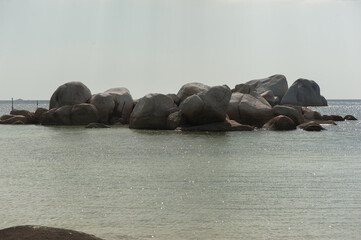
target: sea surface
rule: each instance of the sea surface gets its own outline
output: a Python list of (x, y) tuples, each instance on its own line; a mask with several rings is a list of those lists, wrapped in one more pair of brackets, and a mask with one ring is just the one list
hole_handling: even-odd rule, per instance
[[(108, 240), (123, 239), (135, 240), (146, 239), (179, 240), (184, 239), (215, 240), (302, 239), (336, 239), (349, 240), (360, 239), (361, 233), (361, 121), (339, 122), (337, 126), (326, 125), (327, 131), (319, 132), (308, 132), (300, 130), (281, 132), (259, 130), (250, 132), (206, 133), (184, 133), (173, 131), (149, 131), (131, 130), (125, 127), (117, 127), (109, 129), (87, 129), (80, 127), (50, 127), (31, 125), (0, 125), (0, 229), (17, 225), (33, 224), (72, 229), (89, 233)], [(351, 114), (361, 120), (361, 100), (331, 100), (328, 107), (314, 108), (324, 114)], [(0, 115), (8, 113), (11, 107), (11, 102), (0, 102)], [(18, 103), (14, 108), (35, 110), (35, 103)]]

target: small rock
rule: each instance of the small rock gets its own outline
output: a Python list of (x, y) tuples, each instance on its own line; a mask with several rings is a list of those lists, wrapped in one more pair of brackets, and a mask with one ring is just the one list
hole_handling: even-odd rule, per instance
[(352, 115), (347, 115), (343, 118), (346, 120), (357, 120), (357, 118), (356, 118)]
[(345, 121), (345, 120), (342, 116), (334, 114), (335, 115), (331, 115), (333, 121)]
[(302, 129), (306, 131), (318, 131), (325, 130), (325, 128), (324, 128), (319, 124), (313, 121), (309, 121), (311, 122), (304, 123), (300, 125), (298, 125), (298, 128)]

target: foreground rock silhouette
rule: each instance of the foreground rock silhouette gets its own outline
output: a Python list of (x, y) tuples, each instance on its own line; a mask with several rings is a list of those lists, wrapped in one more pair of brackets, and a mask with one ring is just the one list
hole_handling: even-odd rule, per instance
[(103, 240), (99, 238), (85, 233), (79, 232), (72, 230), (56, 228), (41, 226), (37, 226), (28, 225), (24, 226), (20, 226), (12, 227), (0, 230), (0, 239), (3, 240)]

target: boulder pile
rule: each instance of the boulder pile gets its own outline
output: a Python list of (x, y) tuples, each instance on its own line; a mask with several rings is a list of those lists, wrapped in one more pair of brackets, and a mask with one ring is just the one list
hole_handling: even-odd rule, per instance
[(92, 94), (88, 87), (80, 82), (68, 82), (58, 87), (52, 95), (50, 99), (49, 109), (39, 108), (34, 112), (23, 110), (14, 110), (7, 114), (0, 117), (0, 124), (31, 124), (54, 125), (85, 125), (89, 128), (98, 128), (116, 124), (128, 124), (131, 129), (151, 129), (193, 131), (248, 131), (258, 127), (271, 130), (290, 130), (298, 128), (313, 131), (324, 130), (319, 124), (335, 124), (335, 121), (357, 120), (354, 116), (348, 115), (344, 117), (337, 115), (323, 115), (307, 107), (310, 106), (327, 106), (327, 101), (320, 93), (320, 88), (315, 81), (304, 79), (298, 79), (289, 87), (285, 76), (277, 74), (263, 79), (259, 79), (236, 85), (232, 91), (227, 85), (211, 86), (200, 83), (188, 83), (182, 86), (177, 94), (166, 94), (155, 93), (149, 94), (137, 100), (133, 100), (129, 90), (123, 87), (109, 89), (102, 93)]

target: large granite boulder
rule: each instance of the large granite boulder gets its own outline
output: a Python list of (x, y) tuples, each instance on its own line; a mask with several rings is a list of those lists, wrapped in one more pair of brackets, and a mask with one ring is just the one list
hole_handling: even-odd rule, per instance
[(287, 80), (285, 76), (280, 74), (279, 74), (268, 77), (268, 78), (252, 80), (245, 83), (245, 85), (248, 85), (254, 88), (257, 93), (262, 94), (268, 91), (272, 91), (273, 95), (279, 99), (280, 101), (288, 90), (288, 85)]
[(250, 94), (244, 94), (236, 92), (232, 94), (230, 102), (228, 106), (227, 113), (230, 119), (234, 120), (242, 124), (250, 125), (258, 127), (261, 127), (267, 122), (274, 117), (273, 111), (271, 105), (262, 97), (258, 94), (254, 92)]
[(172, 125), (167, 123), (168, 117), (171, 113), (177, 112), (177, 107), (171, 97), (161, 94), (148, 94), (139, 100), (139, 101), (135, 106), (130, 116), (130, 120), (129, 125), (130, 128), (139, 129), (168, 129), (169, 125)]
[(37, 108), (34, 115), (34, 123), (36, 124), (40, 124), (42, 120), (43, 114), (48, 111), (48, 109), (42, 108)]
[(98, 122), (99, 118), (98, 110), (97, 109), (94, 105), (85, 103), (80, 103), (82, 104), (77, 104), (73, 106), (72, 105), (71, 114), (71, 119), (72, 125), (87, 125), (90, 123), (94, 122)]
[(307, 107), (302, 107), (302, 109), (303, 115), (305, 120), (322, 120), (322, 115), (317, 111), (311, 109)]
[(283, 98), (282, 97), (281, 104), (283, 105), (287, 104), (301, 106), (327, 106), (327, 101), (324, 97), (320, 95), (320, 88), (318, 84), (314, 81), (305, 79), (297, 79), (288, 90)]
[(125, 123), (123, 124), (129, 123), (129, 119), (132, 111), (133, 109), (133, 103), (134, 105), (133, 99), (128, 89), (126, 88), (113, 88), (106, 91), (104, 92), (113, 96), (114, 104), (115, 104), (114, 109), (113, 116), (121, 118), (121, 123)]
[(189, 96), (185, 100), (181, 102), (180, 106), (179, 106), (182, 118), (184, 118), (186, 123), (192, 125), (198, 125), (217, 122), (223, 122), (226, 118), (227, 109), (231, 96), (231, 91), (228, 86), (224, 85), (222, 86), (218, 86), (212, 87), (207, 90), (197, 94)]
[(72, 111), (73, 106), (69, 105), (66, 105), (59, 108), (55, 109), (54, 116), (56, 125), (72, 125), (71, 111)]
[(58, 87), (51, 97), (49, 107), (49, 109), (56, 108), (67, 105), (73, 105), (88, 102), (92, 96), (90, 91), (83, 83), (79, 82), (68, 82)]
[(115, 106), (115, 102), (114, 101), (113, 96), (107, 93), (100, 93), (92, 96), (92, 98), (90, 100), (90, 104), (94, 105), (97, 109), (99, 114), (99, 122), (104, 123), (108, 123), (110, 118), (114, 111)]
[(281, 131), (286, 130), (292, 130), (296, 129), (297, 124), (290, 118), (287, 116), (282, 115), (278, 115), (270, 120), (265, 124), (264, 123), (263, 128), (271, 130)]
[(304, 117), (302, 113), (302, 110), (295, 107), (288, 106), (282, 105), (278, 105), (274, 107), (273, 110), (275, 116), (284, 115), (292, 119), (296, 125), (298, 125), (304, 122)]
[(208, 91), (210, 88), (211, 87), (201, 83), (188, 83), (184, 85), (183, 85), (177, 94), (180, 103), (190, 96), (202, 93), (203, 92)]
[(85, 233), (79, 232), (72, 230), (56, 228), (41, 226), (33, 226), (27, 225), (29, 226), (20, 226), (12, 227), (0, 230), (0, 239), (3, 240), (102, 240), (92, 235), (90, 235)]

